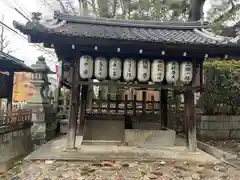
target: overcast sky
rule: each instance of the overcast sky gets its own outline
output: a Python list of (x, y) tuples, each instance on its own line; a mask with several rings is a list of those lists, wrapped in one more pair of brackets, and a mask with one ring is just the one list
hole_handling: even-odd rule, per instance
[[(11, 55), (15, 56), (20, 59), (25, 61), (26, 65), (30, 65), (36, 62), (38, 56), (43, 55), (48, 59), (47, 62), (50, 67), (54, 72), (55, 70), (55, 62), (57, 61), (56, 57), (51, 56), (47, 55), (47, 52), (42, 50), (37, 50), (40, 48), (37, 48), (34, 44), (28, 43), (28, 41), (20, 36), (15, 34), (15, 33), (10, 31), (7, 29), (5, 29), (5, 35), (10, 42), (10, 45), (7, 47), (12, 51)], [(14, 29), (13, 25), (12, 24), (13, 20), (20, 21), (18, 22), (26, 23), (26, 20), (18, 13), (13, 9), (10, 7), (18, 7), (18, 10), (19, 8), (21, 12), (23, 12), (27, 13), (29, 18), (31, 17), (31, 12), (41, 12), (45, 13), (48, 12), (52, 14), (53, 10), (51, 8), (53, 7), (46, 7), (42, 5), (41, 6), (40, 0), (0, 0), (0, 18), (3, 13), (4, 17), (4, 23)], [(17, 6), (21, 6), (21, 10), (19, 7)], [(19, 34), (21, 34), (20, 31)]]
[[(27, 13), (29, 18), (30, 16), (31, 18), (31, 12), (40, 12), (47, 13), (52, 15), (54, 10), (53, 7), (57, 6), (54, 4), (49, 4), (48, 6), (44, 6), (41, 4), (41, 0), (0, 0), (0, 15), (3, 14), (4, 16), (4, 23), (13, 28), (12, 24), (13, 20), (19, 21), (25, 23), (26, 21), (22, 16), (13, 9), (10, 7), (17, 7), (23, 12)], [(37, 50), (36, 46), (35, 46), (31, 44), (25, 39), (6, 29), (5, 34), (10, 42), (10, 44), (8, 48), (14, 51), (10, 54), (20, 59), (25, 61), (26, 65), (30, 65), (37, 61), (36, 60), (38, 56), (43, 55), (44, 55), (44, 51)], [(56, 63), (56, 56), (55, 59), (51, 56), (45, 54), (45, 56), (48, 60), (47, 62), (50, 67), (54, 72), (55, 70), (55, 65), (54, 60)], [(210, 3), (208, 2), (207, 2), (204, 7), (204, 11), (207, 11), (210, 7)], [(21, 6), (21, 10), (19, 7), (17, 6)], [(75, 0), (76, 3), (77, 0)]]

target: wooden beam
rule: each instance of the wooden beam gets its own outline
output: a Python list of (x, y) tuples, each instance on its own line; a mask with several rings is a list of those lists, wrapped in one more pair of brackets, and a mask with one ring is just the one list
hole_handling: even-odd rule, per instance
[(123, 83), (118, 83), (110, 81), (108, 82), (104, 81), (100, 82), (86, 81), (79, 81), (79, 84), (82, 85), (89, 85), (104, 86), (108, 86), (123, 87), (128, 88), (132, 87), (147, 88), (159, 88), (163, 89), (170, 90), (174, 89), (182, 91), (189, 90), (191, 90), (196, 91), (200, 89), (200, 86), (193, 87), (192, 85), (178, 86), (180, 85), (176, 86), (169, 84), (148, 84), (132, 83), (133, 84), (127, 83), (129, 84)]
[(79, 80), (79, 61), (78, 59), (74, 59), (74, 64), (72, 74), (72, 82), (73, 82), (71, 90), (71, 97), (70, 106), (69, 123), (67, 135), (67, 143), (66, 150), (73, 150), (76, 148), (75, 145), (76, 138), (77, 122), (77, 118), (79, 103), (79, 84), (77, 83)]
[[(160, 51), (180, 51), (189, 53), (193, 53), (193, 58), (197, 58), (194, 55), (204, 54), (208, 54), (210, 58), (211, 57), (222, 57), (226, 54), (231, 55), (238, 57), (239, 51), (239, 45), (225, 45), (203, 44), (185, 44), (165, 42), (165, 43), (161, 42), (157, 43), (153, 42), (144, 42), (124, 40), (102, 39), (97, 38), (93, 38), (74, 36), (68, 36), (55, 34), (51, 34), (50, 39), (48, 33), (37, 33), (37, 39), (39, 39), (46, 44), (55, 44), (67, 46), (71, 46), (73, 43), (76, 47), (79, 46), (89, 46), (96, 45), (103, 49), (108, 49), (107, 46), (117, 48), (124, 49), (128, 49), (128, 52), (138, 54), (138, 52), (133, 52), (133, 48), (142, 49), (144, 52), (150, 50), (159, 57)], [(79, 53), (83, 53), (80, 50)], [(61, 39), (61, 41), (58, 40)], [(94, 52), (94, 50), (91, 51)]]

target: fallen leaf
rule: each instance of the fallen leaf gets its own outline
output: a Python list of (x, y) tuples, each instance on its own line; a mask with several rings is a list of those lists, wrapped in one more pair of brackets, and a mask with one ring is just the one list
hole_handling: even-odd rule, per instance
[(54, 164), (55, 161), (53, 160), (45, 160), (45, 164)]

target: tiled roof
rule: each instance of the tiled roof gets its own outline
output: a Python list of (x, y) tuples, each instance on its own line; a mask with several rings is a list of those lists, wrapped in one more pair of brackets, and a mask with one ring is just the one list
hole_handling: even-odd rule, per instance
[(55, 29), (49, 29), (47, 32), (61, 35), (74, 36), (79, 36), (89, 38), (99, 38), (103, 39), (122, 40), (137, 41), (148, 42), (171, 43), (202, 44), (212, 44), (221, 43), (209, 38), (206, 38), (197, 34), (193, 30), (167, 29), (136, 28), (130, 27), (120, 27), (101, 25), (81, 24), (71, 23), (67, 23), (62, 26)]
[(25, 64), (23, 63), (25, 62), (8, 54), (3, 52), (0, 52), (0, 69), (3, 70), (4, 70), (5, 67), (6, 69), (6, 71), (11, 70), (22, 72), (33, 72), (33, 70)]
[(136, 41), (154, 43), (166, 43), (189, 44), (199, 44), (218, 45), (235, 44), (239, 41), (233, 43), (229, 38), (220, 37), (222, 38), (209, 35), (210, 34), (205, 35), (205, 32), (202, 32), (202, 29), (207, 27), (207, 25), (200, 22), (182, 22), (178, 21), (172, 22), (145, 21), (133, 20), (113, 20), (105, 18), (94, 18), (88, 17), (74, 16), (62, 14), (57, 13), (55, 18), (61, 23), (53, 25), (56, 28), (47, 28), (50, 26), (39, 23), (35, 24), (29, 23), (26, 25), (22, 25), (18, 23), (14, 23), (15, 27), (26, 34), (30, 31), (68, 36), (76, 37), (80, 37), (111, 40)]

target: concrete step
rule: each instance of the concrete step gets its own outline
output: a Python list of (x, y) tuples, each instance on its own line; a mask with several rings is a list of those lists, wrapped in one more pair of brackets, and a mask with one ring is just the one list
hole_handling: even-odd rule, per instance
[(151, 135), (148, 137), (143, 145), (143, 146), (147, 147), (148, 145), (148, 147), (153, 146), (174, 146), (176, 137), (175, 131), (169, 130), (165, 130), (161, 131), (153, 131)]

